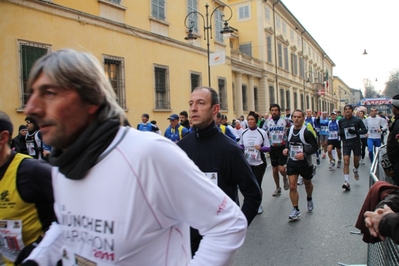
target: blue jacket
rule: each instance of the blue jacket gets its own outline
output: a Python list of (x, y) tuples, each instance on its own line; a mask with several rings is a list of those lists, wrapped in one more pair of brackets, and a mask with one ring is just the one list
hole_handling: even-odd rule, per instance
[(165, 131), (164, 136), (174, 142), (177, 142), (182, 139), (185, 135), (189, 133), (188, 129), (183, 126), (179, 124), (175, 127), (177, 128), (172, 128), (170, 125)]

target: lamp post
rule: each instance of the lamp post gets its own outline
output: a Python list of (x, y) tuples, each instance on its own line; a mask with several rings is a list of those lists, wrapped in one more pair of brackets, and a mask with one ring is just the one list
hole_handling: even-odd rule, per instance
[(208, 10), (209, 6), (208, 4), (205, 5), (206, 11), (205, 16), (197, 11), (193, 11), (187, 14), (184, 22), (185, 26), (188, 30), (188, 34), (185, 38), (188, 42), (192, 44), (197, 38), (193, 33), (193, 29), (196, 23), (194, 20), (191, 20), (190, 25), (187, 25), (187, 19), (192, 15), (197, 14), (201, 16), (203, 20), (204, 30), (205, 35), (203, 39), (207, 41), (207, 49), (208, 71), (208, 84), (211, 88), (210, 65), (210, 39), (212, 39), (212, 17), (216, 10), (226, 7), (230, 10), (230, 16), (228, 19), (224, 19), (225, 15), (222, 14), (220, 19), (224, 24), (224, 28), (219, 32), (224, 35), (225, 38), (228, 38), (233, 31), (228, 25), (228, 22), (231, 18), (233, 14), (231, 8), (227, 5), (221, 5), (216, 7), (210, 14)]
[[(307, 79), (306, 78), (306, 83), (311, 84), (312, 84), (315, 91), (314, 94), (317, 98), (318, 106), (318, 111), (321, 111), (321, 106), (320, 97), (324, 95), (325, 95), (324, 84), (319, 82), (318, 82), (320, 78), (316, 75), (318, 74), (317, 72), (307, 71), (305, 75)], [(314, 77), (315, 76), (317, 77)]]

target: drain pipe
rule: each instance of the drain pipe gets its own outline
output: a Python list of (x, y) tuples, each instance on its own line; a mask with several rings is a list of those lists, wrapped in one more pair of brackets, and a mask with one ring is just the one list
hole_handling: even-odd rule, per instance
[(280, 1), (281, 0), (277, 0), (273, 5), (272, 7), (273, 9), (273, 18), (274, 37), (274, 41), (275, 59), (275, 67), (276, 85), (276, 102), (278, 105), (279, 101), (279, 94), (278, 77), (278, 69), (277, 52), (277, 48), (276, 31), (276, 22), (275, 9), (275, 5), (277, 5)]

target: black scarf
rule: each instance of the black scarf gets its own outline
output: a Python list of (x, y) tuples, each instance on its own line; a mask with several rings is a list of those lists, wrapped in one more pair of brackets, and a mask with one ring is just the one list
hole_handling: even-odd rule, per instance
[(97, 119), (92, 123), (64, 153), (58, 149), (53, 150), (50, 155), (49, 162), (54, 166), (59, 167), (59, 171), (69, 179), (78, 180), (84, 178), (89, 170), (95, 165), (98, 158), (113, 140), (119, 129), (120, 121), (116, 119), (111, 119), (100, 123)]

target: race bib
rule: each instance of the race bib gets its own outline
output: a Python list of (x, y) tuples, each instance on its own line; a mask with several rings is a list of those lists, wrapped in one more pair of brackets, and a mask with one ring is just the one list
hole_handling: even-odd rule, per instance
[(295, 155), (299, 153), (303, 153), (303, 146), (297, 145), (291, 145), (290, 148), (289, 154), (290, 158), (294, 161), (298, 161), (299, 160), (295, 158)]
[(347, 131), (350, 129), (354, 129), (353, 130), (356, 128), (352, 127), (348, 127), (350, 128), (345, 128), (344, 130), (345, 138), (347, 139), (351, 139), (356, 138), (356, 134), (351, 134)]
[(328, 132), (328, 126), (321, 126), (320, 131), (322, 132), (319, 132), (324, 134)]
[(271, 140), (273, 144), (281, 144), (283, 142), (284, 138), (284, 132), (280, 131), (276, 131), (274, 132), (273, 132)]
[(24, 247), (22, 239), (22, 220), (0, 220), (0, 253), (7, 259), (13, 262), (16, 260), (20, 252)]
[(26, 142), (27, 150), (28, 150), (28, 154), (31, 156), (35, 156), (36, 155), (35, 146), (34, 148), (34, 143), (32, 142)]
[(369, 130), (369, 134), (374, 134), (378, 133), (377, 129), (378, 131), (378, 127), (370, 127)]
[(218, 185), (218, 177), (217, 172), (206, 172), (208, 173), (204, 173), (206, 177), (210, 179), (215, 185)]
[(257, 159), (259, 155), (259, 151), (254, 147), (249, 147), (245, 149), (245, 156), (247, 160), (257, 160)]
[(330, 131), (329, 134), (329, 139), (338, 139), (338, 131)]

